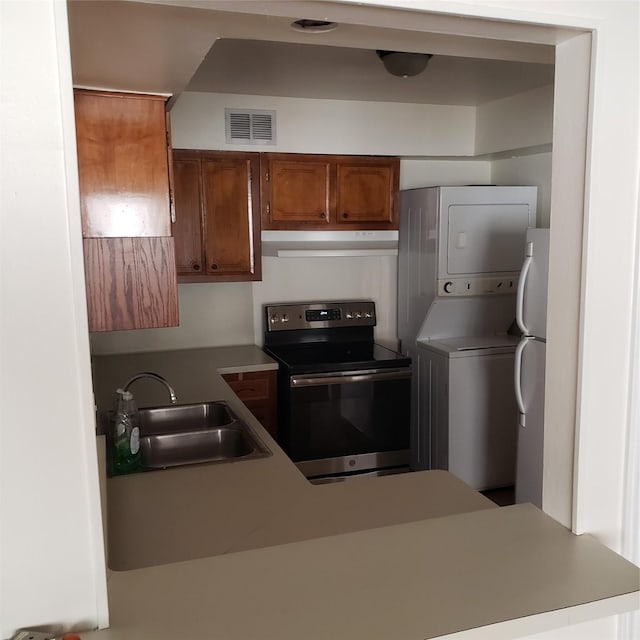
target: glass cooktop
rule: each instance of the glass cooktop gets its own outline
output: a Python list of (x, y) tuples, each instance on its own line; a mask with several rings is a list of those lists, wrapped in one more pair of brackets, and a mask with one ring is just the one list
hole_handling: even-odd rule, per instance
[(411, 362), (410, 358), (372, 342), (326, 343), (319, 342), (293, 345), (281, 345), (265, 347), (264, 351), (278, 360), (293, 372), (302, 373), (324, 372), (397, 367), (408, 366)]

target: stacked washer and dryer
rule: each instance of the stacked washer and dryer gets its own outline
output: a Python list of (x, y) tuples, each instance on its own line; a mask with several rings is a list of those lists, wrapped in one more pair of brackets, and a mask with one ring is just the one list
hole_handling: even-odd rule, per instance
[(478, 491), (513, 486), (515, 482), (518, 412), (513, 385), (514, 355), (519, 338), (517, 330), (513, 331), (518, 280), (524, 252), (527, 229), (536, 226), (537, 188), (528, 186), (464, 186), (460, 187), (430, 187), (402, 191), (399, 247), (398, 330), (401, 351), (412, 358), (411, 465), (413, 469), (447, 469)]

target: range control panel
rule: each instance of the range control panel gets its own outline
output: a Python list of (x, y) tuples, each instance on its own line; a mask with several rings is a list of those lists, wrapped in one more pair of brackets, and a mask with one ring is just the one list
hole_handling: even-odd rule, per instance
[(265, 309), (267, 325), (267, 331), (357, 326), (376, 326), (375, 303), (372, 301), (347, 301), (345, 302), (303, 303), (279, 305), (266, 305)]
[(437, 281), (437, 294), (444, 297), (478, 295), (501, 294), (514, 294), (517, 292), (518, 278), (517, 273), (516, 276), (500, 277), (491, 277), (459, 278), (443, 279)]

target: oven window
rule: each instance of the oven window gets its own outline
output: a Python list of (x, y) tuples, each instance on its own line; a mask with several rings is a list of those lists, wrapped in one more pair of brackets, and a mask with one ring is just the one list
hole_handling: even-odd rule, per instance
[(374, 376), (361, 381), (357, 375), (349, 382), (342, 381), (325, 383), (321, 378), (310, 384), (292, 388), (290, 394), (289, 455), (296, 462), (324, 458), (409, 449), (410, 378), (376, 380)]

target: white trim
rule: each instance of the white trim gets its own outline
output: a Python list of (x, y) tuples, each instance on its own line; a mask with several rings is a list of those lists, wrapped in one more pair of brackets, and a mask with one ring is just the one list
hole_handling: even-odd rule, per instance
[(91, 372), (85, 285), (77, 159), (77, 154), (70, 46), (66, 3), (53, 1), (53, 10), (60, 91), (60, 110), (62, 119), (68, 224), (72, 284), (74, 296), (73, 314), (76, 340), (76, 352), (70, 355), (76, 362), (76, 383), (73, 387), (79, 389), (78, 398), (85, 427), (83, 431), (83, 448), (86, 454), (83, 459), (84, 473), (79, 475), (87, 480), (87, 496), (92, 564), (93, 591), (96, 599), (95, 622), (100, 629), (109, 626), (108, 600), (106, 578), (106, 566), (101, 503), (95, 497), (100, 496), (95, 431), (95, 418)]
[[(581, 624), (617, 614), (625, 615), (638, 606), (638, 593), (630, 593), (584, 604), (525, 617), (518, 618), (442, 636), (448, 640), (510, 640), (555, 630), (567, 630), (572, 625)], [(558, 640), (565, 634), (552, 636)], [(634, 640), (634, 636), (629, 639)]]
[[(640, 565), (640, 251), (640, 225), (636, 230), (636, 261), (634, 273), (634, 299), (631, 376), (629, 394), (631, 404), (627, 442), (627, 451), (625, 469), (624, 501), (622, 529), (622, 555), (636, 565)], [(635, 611), (619, 617), (618, 640), (633, 640), (640, 637), (640, 611)], [(638, 215), (640, 218), (640, 184), (636, 183), (636, 190), (638, 197)]]

